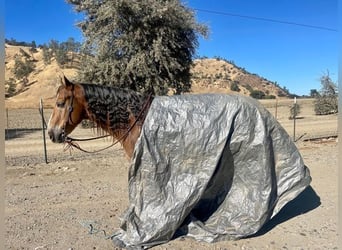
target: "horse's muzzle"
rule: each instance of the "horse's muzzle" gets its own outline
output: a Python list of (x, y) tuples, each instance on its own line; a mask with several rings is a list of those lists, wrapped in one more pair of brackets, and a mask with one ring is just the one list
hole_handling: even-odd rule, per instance
[(63, 130), (57, 129), (49, 129), (48, 132), (48, 134), (52, 142), (57, 143), (61, 143), (65, 141), (65, 134)]

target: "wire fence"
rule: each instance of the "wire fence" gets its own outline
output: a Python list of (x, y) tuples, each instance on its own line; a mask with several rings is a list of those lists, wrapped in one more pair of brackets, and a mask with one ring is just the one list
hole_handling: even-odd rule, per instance
[[(38, 109), (5, 109), (5, 140), (11, 139), (19, 136), (26, 133), (34, 131), (42, 130), (42, 122), (41, 115)], [(52, 109), (44, 109), (44, 116), (46, 121), (52, 112)]]
[[(5, 140), (15, 138), (31, 132), (42, 130), (42, 120), (40, 112), (38, 108), (34, 109), (30, 108), (31, 109), (6, 109), (5, 114)], [(337, 136), (337, 128), (332, 128), (328, 131), (321, 131), (320, 133), (316, 132), (315, 133), (319, 137)], [(44, 115), (46, 122), (47, 122), (52, 112), (52, 108), (44, 108)], [(273, 114), (277, 112), (271, 109), (277, 109), (273, 107), (267, 107)], [(302, 125), (298, 122), (296, 126), (299, 127)], [(297, 137), (302, 136), (298, 132)], [(315, 135), (309, 136), (310, 137), (315, 137)], [(292, 135), (292, 131), (288, 131)]]

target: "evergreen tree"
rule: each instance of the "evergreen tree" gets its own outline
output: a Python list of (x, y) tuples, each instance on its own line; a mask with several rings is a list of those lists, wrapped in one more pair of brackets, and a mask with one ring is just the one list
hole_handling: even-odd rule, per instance
[(198, 45), (198, 35), (207, 36), (207, 27), (201, 24), (196, 23), (193, 12), (181, 4), (179, 0), (147, 0), (143, 1), (127, 0), (104, 0), (100, 1), (88, 0), (67, 0), (75, 6), (76, 11), (84, 13), (85, 19), (79, 25), (85, 38), (83, 53), (87, 54), (86, 58), (82, 60), (83, 64), (80, 77), (82, 81), (93, 82), (115, 85), (122, 87), (127, 87), (137, 91), (149, 91), (152, 86), (155, 94), (166, 94), (169, 88), (173, 89), (176, 94), (189, 91), (191, 87), (190, 78), (190, 68), (195, 51)]

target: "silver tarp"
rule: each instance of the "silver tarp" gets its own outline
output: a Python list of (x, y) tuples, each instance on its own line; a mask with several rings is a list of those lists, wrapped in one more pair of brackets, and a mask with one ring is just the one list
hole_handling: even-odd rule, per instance
[(116, 245), (128, 248), (146, 248), (169, 241), (176, 235), (186, 235), (205, 242), (235, 239), (253, 235), (287, 203), (292, 200), (311, 183), (310, 173), (294, 143), (286, 132), (270, 113), (257, 102), (249, 98), (231, 95), (206, 94), (204, 95), (187, 95), (168, 97), (157, 97), (152, 104), (135, 147), (135, 151), (129, 171), (129, 207), (123, 216), (121, 228), (112, 239)]

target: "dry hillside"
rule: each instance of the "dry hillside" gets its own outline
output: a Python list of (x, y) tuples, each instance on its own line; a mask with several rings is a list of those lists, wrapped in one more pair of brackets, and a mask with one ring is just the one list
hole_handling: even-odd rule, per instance
[[(54, 99), (56, 88), (59, 84), (59, 77), (62, 71), (67, 77), (74, 78), (77, 73), (75, 68), (61, 69), (57, 63), (53, 58), (50, 65), (45, 65), (43, 59), (42, 50), (37, 48), (37, 52), (33, 53), (30, 52), (28, 47), (12, 46), (6, 44), (5, 51), (6, 55), (5, 60), (5, 89), (7, 93), (10, 87), (8, 83), (14, 84), (15, 88), (15, 95), (6, 99), (5, 102), (7, 108), (33, 108), (38, 106), (41, 97), (46, 104), (51, 103)], [(19, 49), (25, 50), (30, 56), (29, 60), (30, 60), (34, 63), (35, 67), (34, 71), (27, 77), (27, 80), (19, 79), (21, 80), (15, 79), (13, 71), (16, 57), (22, 58), (24, 57)]]
[[(44, 64), (42, 49), (38, 49), (32, 53), (29, 47), (15, 46), (5, 44), (5, 51), (6, 55), (5, 62), (6, 66), (5, 71), (6, 97), (6, 108), (37, 108), (42, 97), (44, 105), (51, 106), (54, 99), (56, 89), (59, 84), (59, 77), (62, 72), (68, 77), (72, 79), (77, 75), (77, 70), (75, 67), (61, 68), (53, 57), (49, 65)], [(192, 74), (192, 92), (197, 93), (213, 92), (222, 93), (229, 93), (233, 92), (245, 95), (249, 95), (251, 89), (263, 91), (266, 95), (283, 96), (287, 94), (283, 90), (276, 86), (271, 82), (255, 74), (252, 74), (228, 61), (219, 59), (196, 59), (191, 70)], [(34, 71), (25, 79), (16, 79), (13, 71), (16, 57), (23, 61), (27, 60), (33, 63), (34, 67)], [(232, 84), (236, 84), (241, 91), (231, 91)]]
[(231, 62), (220, 59), (195, 59), (192, 69), (192, 88), (193, 92), (217, 92), (226, 93), (237, 92), (231, 90), (231, 85), (235, 83), (240, 89), (239, 94), (250, 95), (250, 90), (258, 90), (263, 92), (267, 95), (272, 95), (276, 97), (283, 96), (287, 96), (287, 94), (280, 88), (270, 81), (255, 74), (251, 74), (244, 69), (237, 66)]

